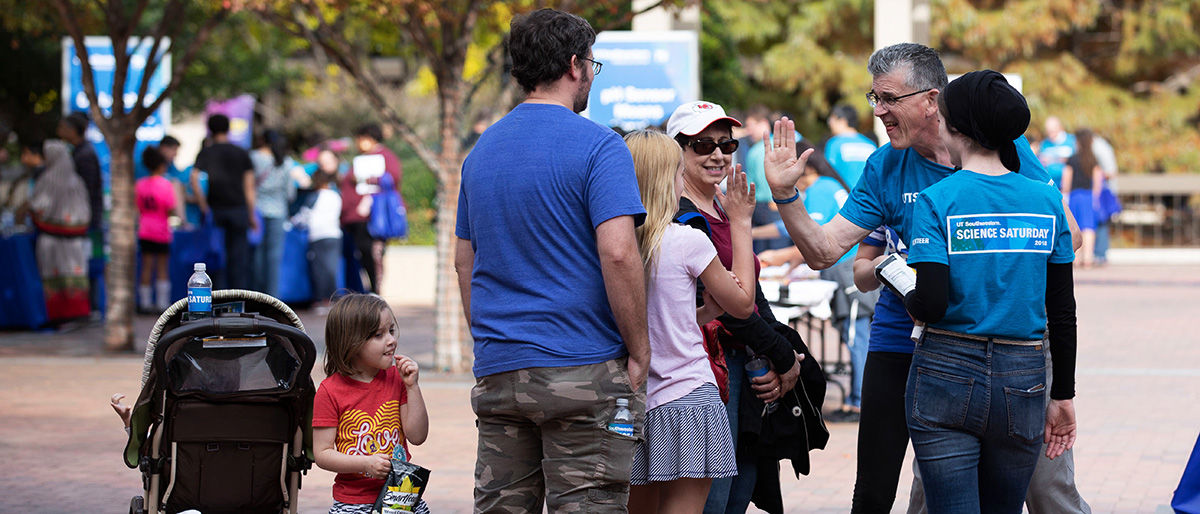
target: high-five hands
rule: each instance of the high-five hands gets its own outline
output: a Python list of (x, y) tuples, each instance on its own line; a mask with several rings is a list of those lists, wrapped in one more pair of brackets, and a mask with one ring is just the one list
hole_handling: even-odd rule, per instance
[(795, 184), (805, 172), (807, 160), (814, 150), (810, 149), (797, 157), (794, 135), (795, 126), (794, 122), (786, 117), (774, 122), (774, 138), (770, 140), (770, 132), (764, 132), (763, 141), (771, 141), (766, 147), (764, 162), (764, 168), (765, 176), (775, 198), (783, 199), (793, 197)]

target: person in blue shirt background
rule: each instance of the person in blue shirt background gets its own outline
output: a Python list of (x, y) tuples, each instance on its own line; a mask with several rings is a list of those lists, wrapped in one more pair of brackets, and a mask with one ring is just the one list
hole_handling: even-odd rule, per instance
[[(908, 245), (912, 209), (922, 190), (953, 173), (948, 153), (939, 135), (937, 98), (947, 83), (945, 69), (936, 51), (921, 44), (903, 43), (876, 50), (867, 66), (874, 79), (867, 100), (887, 131), (889, 141), (871, 156), (861, 178), (837, 217), (822, 226), (813, 221), (800, 202), (794, 201), (796, 179), (804, 172), (806, 154), (798, 157), (788, 138), (775, 138), (764, 159), (765, 174), (787, 229), (811, 268), (825, 268), (837, 262), (848, 250), (881, 225), (888, 225)], [(873, 326), (864, 377), (857, 474), (852, 512), (889, 512), (893, 503), (908, 439), (903, 394), (914, 349), (908, 333), (881, 332)], [(1031, 511), (1091, 512), (1074, 487), (1073, 460), (1070, 452), (1061, 459), (1041, 461), (1029, 495)], [(1013, 142), (1022, 163), (1020, 174), (1047, 184), (1050, 180), (1022, 135)], [(775, 123), (775, 134), (790, 132), (795, 123), (785, 118)], [(1073, 243), (1078, 239), (1078, 229), (1067, 212)], [(923, 511), (924, 501), (910, 502), (910, 513)], [(880, 304), (896, 300), (895, 295), (881, 294)], [(877, 247), (860, 246), (860, 250), (879, 252)], [(914, 494), (919, 494), (919, 480), (914, 482)]]
[(1045, 137), (1039, 144), (1037, 155), (1056, 186), (1061, 186), (1063, 168), (1070, 157), (1074, 155), (1077, 149), (1076, 136), (1065, 131), (1061, 120), (1054, 116), (1049, 116), (1044, 123)]
[[(906, 419), (924, 482), (926, 505), (931, 514), (989, 511), (1020, 514), (1044, 441), (1048, 459), (1058, 457), (1075, 443), (1076, 427), (1073, 403), (1076, 348), (1076, 321), (1071, 264), (1074, 258), (1061, 195), (1055, 187), (1011, 172), (1023, 167), (1013, 140), (1027, 129), (1030, 115), (1025, 99), (997, 71), (985, 70), (967, 73), (949, 84), (938, 98), (939, 131), (953, 164), (962, 169), (921, 192), (913, 213), (909, 264), (916, 269), (916, 286), (903, 299), (910, 315), (927, 325), (915, 351), (906, 389)], [(1047, 336), (1055, 367), (1048, 385), (1043, 338)]]
[(833, 135), (826, 143), (824, 149), (824, 154), (829, 163), (851, 188), (856, 185), (865, 167), (868, 157), (876, 150), (877, 146), (874, 141), (858, 132), (857, 127), (859, 122), (857, 111), (851, 106), (847, 104), (839, 104), (833, 108), (828, 118), (827, 123)]
[[(820, 278), (838, 283), (832, 300), (833, 318), (841, 339), (850, 351), (851, 376), (849, 392), (845, 395), (843, 405), (825, 418), (828, 422), (855, 422), (859, 420), (863, 377), (869, 342), (870, 327), (879, 292), (872, 290), (861, 291), (853, 287), (853, 257), (855, 250), (851, 249), (833, 266), (821, 272)], [(807, 158), (806, 171), (795, 187), (803, 192), (805, 208), (817, 223), (823, 224), (833, 219), (847, 199), (850, 188), (823, 157), (820, 151), (815, 151)], [(803, 262), (803, 257), (795, 245), (783, 249), (763, 251), (758, 256), (765, 264), (776, 266), (786, 262), (795, 266)], [(772, 237), (788, 237), (784, 223), (780, 220), (771, 225), (755, 228), (753, 234)], [(800, 155), (814, 146), (806, 141), (798, 141), (795, 146)]]

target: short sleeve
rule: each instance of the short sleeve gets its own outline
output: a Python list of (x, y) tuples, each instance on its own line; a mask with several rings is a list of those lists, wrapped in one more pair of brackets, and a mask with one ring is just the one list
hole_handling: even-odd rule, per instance
[[(866, 164), (863, 173), (839, 213), (846, 219), (861, 228), (867, 230), (872, 230), (885, 223), (882, 200), (879, 196), (885, 190), (879, 182), (881, 174), (878, 169), (878, 162), (883, 158), (869, 158)], [(879, 155), (878, 151), (875, 155)]]
[(584, 191), (587, 211), (593, 228), (610, 219), (627, 215), (634, 216), (635, 226), (640, 225), (644, 221), (645, 210), (642, 204), (635, 174), (633, 160), (628, 148), (614, 132), (608, 131), (595, 148), (589, 160), (589, 167)]
[(193, 165), (194, 170), (209, 171), (209, 161), (211, 153), (210, 148), (205, 148), (200, 151), (197, 156)]
[(681, 259), (684, 268), (692, 277), (699, 277), (717, 256), (717, 252), (712, 242), (700, 231), (688, 229), (682, 226), (671, 227), (675, 237), (679, 239), (679, 245), (677, 258)]
[[(457, 213), (455, 233), (458, 238), (470, 240), (471, 236), (469, 220), (469, 213), (467, 192), (466, 191), (467, 177), (463, 176), (460, 181), (460, 185), (458, 197)], [(464, 162), (464, 171), (467, 165)]]
[(1023, 135), (1014, 140), (1020, 162), (1020, 167), (1019, 174), (1026, 177), (1041, 183), (1053, 183), (1051, 178), (1041, 162), (1033, 152), (1029, 142)]
[(929, 195), (923, 194), (918, 197), (913, 213), (913, 226), (912, 237), (910, 242), (908, 263), (930, 262), (942, 264), (948, 264), (948, 248), (942, 219)]
[(339, 414), (335, 405), (327, 384), (323, 382), (314, 397), (313, 410), (313, 420), (312, 425), (315, 427), (338, 427), (338, 422)]
[(239, 157), (239, 161), (241, 161), (241, 171), (244, 173), (248, 172), (250, 173), (254, 173), (254, 168), (253, 164), (250, 159), (249, 153), (243, 150), (243, 151), (238, 152)]
[(1061, 193), (1055, 192), (1055, 216), (1057, 231), (1051, 256), (1048, 262), (1058, 264), (1074, 262), (1074, 247), (1069, 225), (1062, 206)]

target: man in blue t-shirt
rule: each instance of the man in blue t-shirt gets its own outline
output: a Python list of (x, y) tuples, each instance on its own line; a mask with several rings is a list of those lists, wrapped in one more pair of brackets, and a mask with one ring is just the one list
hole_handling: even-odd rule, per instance
[[(831, 265), (882, 224), (888, 226), (905, 243), (909, 242), (913, 206), (921, 191), (953, 173), (948, 153), (939, 135), (937, 97), (947, 84), (945, 69), (936, 51), (920, 44), (903, 43), (876, 50), (867, 66), (874, 79), (867, 99), (886, 129), (890, 141), (870, 156), (862, 176), (838, 216), (824, 225), (816, 224), (804, 209), (793, 186), (807, 164), (795, 156), (795, 149), (780, 138), (766, 151), (765, 173), (785, 226), (811, 267), (820, 269)], [(904, 394), (913, 348), (909, 332), (877, 330), (875, 324), (896, 329), (904, 324), (887, 321), (886, 316), (906, 312), (895, 295), (884, 292), (877, 307), (865, 372), (859, 434), (858, 465), (852, 512), (889, 512), (892, 506), (908, 439), (904, 407)], [(1073, 458), (1069, 453), (1056, 460), (1041, 459), (1027, 500), (1034, 510), (1065, 512), (1091, 512), (1074, 487)], [(1021, 162), (1020, 173), (1040, 182), (1050, 182), (1024, 136), (1015, 140)], [(775, 133), (786, 133), (794, 125), (791, 120), (776, 122)], [(879, 246), (859, 245), (860, 261), (864, 252), (879, 252)], [(912, 501), (910, 513), (924, 510), (923, 492), (920, 501)], [(1064, 202), (1074, 240), (1079, 231)], [(856, 273), (856, 283), (865, 291), (870, 284)], [(856, 264), (857, 270), (870, 267)]]
[[(629, 150), (615, 132), (576, 114), (585, 109), (593, 77), (602, 67), (590, 51), (596, 34), (585, 20), (569, 13), (545, 9), (513, 18), (509, 41), (513, 75), (528, 98), (482, 134), (463, 165), (456, 226), (457, 246), (455, 260), (461, 294), (474, 343), (476, 385), (471, 394), (479, 435), (474, 499), (476, 512), (542, 512), (544, 497), (549, 511), (625, 512), (634, 447), (640, 435), (645, 406), (645, 384), (650, 357), (643, 269), (634, 231), (645, 215)], [(633, 437), (607, 428), (623, 398), (634, 415)]]
[(1061, 187), (1062, 173), (1067, 161), (1074, 155), (1077, 149), (1077, 142), (1075, 136), (1065, 131), (1061, 120), (1054, 116), (1049, 116), (1043, 125), (1047, 136), (1040, 143), (1038, 147), (1038, 156), (1056, 186)]
[(850, 187), (854, 187), (860, 179), (868, 158), (877, 148), (873, 140), (857, 132), (858, 120), (858, 113), (852, 106), (845, 104), (839, 104), (833, 108), (829, 116), (827, 123), (833, 135), (825, 144), (824, 153), (826, 159), (834, 169)]

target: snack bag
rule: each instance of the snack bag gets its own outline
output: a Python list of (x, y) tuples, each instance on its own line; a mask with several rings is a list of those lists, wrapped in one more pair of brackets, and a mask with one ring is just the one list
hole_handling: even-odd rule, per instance
[(392, 458), (392, 469), (385, 481), (384, 486), (371, 510), (372, 514), (401, 514), (413, 512), (418, 504), (428, 482), (430, 470), (423, 468), (408, 461), (407, 455), (402, 445), (396, 445)]

